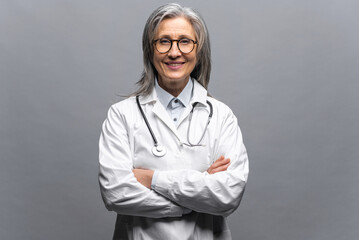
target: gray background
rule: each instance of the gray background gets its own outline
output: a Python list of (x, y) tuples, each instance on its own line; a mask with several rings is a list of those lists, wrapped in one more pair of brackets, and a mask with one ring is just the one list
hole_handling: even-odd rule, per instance
[[(206, 20), (211, 36), (213, 52), (213, 69), (210, 87), (211, 94), (229, 105), (238, 117), (250, 158), (250, 179), (241, 206), (229, 219), (234, 239), (253, 240), (339, 239), (344, 240), (358, 239), (359, 231), (359, 145), (359, 93), (359, 30), (359, 2), (354, 0), (271, 0), (220, 1), (178, 1), (184, 5), (198, 9)], [(141, 36), (146, 19), (153, 10), (166, 1), (98, 1), (0, 0), (0, 189), (0, 239), (111, 239), (116, 214), (107, 212), (101, 200), (97, 179), (98, 136), (109, 106), (134, 90), (142, 69)]]

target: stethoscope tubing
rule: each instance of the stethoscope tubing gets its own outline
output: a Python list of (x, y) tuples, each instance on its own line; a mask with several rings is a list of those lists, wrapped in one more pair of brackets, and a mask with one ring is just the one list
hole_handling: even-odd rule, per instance
[[(155, 156), (160, 157), (164, 156), (166, 154), (166, 150), (163, 146), (159, 145), (159, 144), (144, 112), (141, 106), (139, 99), (139, 95), (136, 96), (136, 101), (141, 114), (150, 133), (154, 142), (154, 146), (152, 150), (152, 152)], [(213, 107), (210, 101), (206, 100), (208, 101), (206, 101), (210, 108), (210, 113), (207, 121), (206, 126), (200, 139), (197, 144), (192, 144), (189, 139), (189, 134), (191, 126), (193, 112), (198, 102), (193, 103), (191, 111), (189, 117), (189, 125), (187, 131), (187, 138), (188, 144), (184, 143), (186, 145), (191, 147), (200, 146), (202, 145), (198, 144), (201, 142), (204, 137), (205, 134), (209, 124), (213, 115)]]
[(198, 103), (198, 102), (193, 103), (193, 105), (192, 109), (190, 113), (189, 120), (189, 125), (187, 131), (187, 137), (188, 145), (192, 147), (196, 146), (200, 146), (200, 143), (204, 137), (205, 134), (212, 117), (213, 113), (213, 108), (212, 103), (207, 100), (207, 104), (209, 105), (210, 109), (210, 113), (207, 121), (206, 126), (204, 130), (200, 139), (197, 144), (192, 144), (190, 141), (189, 135), (191, 126), (193, 112), (195, 107)]
[(136, 96), (136, 101), (139, 108), (142, 116), (152, 137), (154, 142), (154, 145), (157, 146), (158, 146), (158, 142), (156, 138), (148, 121), (147, 117), (146, 117), (142, 108), (139, 101), (139, 95)]

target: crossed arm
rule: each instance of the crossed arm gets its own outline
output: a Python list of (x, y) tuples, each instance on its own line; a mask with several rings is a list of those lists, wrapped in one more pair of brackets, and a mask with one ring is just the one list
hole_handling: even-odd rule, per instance
[[(138, 182), (139, 182), (144, 186), (150, 189), (151, 189), (152, 178), (154, 173), (154, 171), (153, 170), (143, 169), (134, 169), (133, 172)], [(224, 156), (220, 156), (207, 170), (208, 174), (213, 174), (219, 172), (227, 170), (227, 169), (230, 164), (230, 159), (228, 158), (224, 158)]]
[(183, 169), (171, 171), (156, 171), (157, 179), (151, 190), (153, 171), (142, 169), (132, 169), (131, 150), (128, 135), (132, 128), (127, 128), (124, 124), (124, 117), (116, 109), (111, 108), (108, 115), (108, 119), (104, 122), (99, 144), (99, 180), (102, 197), (108, 210), (114, 211), (120, 214), (155, 218), (183, 216), (185, 208), (195, 211), (209, 214), (226, 216), (233, 212), (238, 206), (245, 188), (248, 174), (248, 160), (246, 150), (242, 141), (242, 136), (234, 116), (230, 114), (222, 125), (222, 135), (218, 143), (218, 155), (224, 155), (231, 159), (220, 157), (204, 172), (187, 169)]

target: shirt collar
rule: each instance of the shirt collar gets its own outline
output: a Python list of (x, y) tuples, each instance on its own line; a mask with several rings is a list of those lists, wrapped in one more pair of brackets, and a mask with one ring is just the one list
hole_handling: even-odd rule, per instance
[[(206, 105), (207, 95), (207, 90), (199, 83), (195, 79), (191, 79), (193, 82), (193, 95), (190, 101), (190, 104), (192, 104), (196, 102), (198, 102), (205, 106)], [(154, 88), (153, 91), (148, 95), (144, 96), (140, 96), (140, 100), (141, 104), (147, 104), (151, 102), (157, 101), (159, 99), (157, 95), (157, 92)], [(155, 78), (155, 86), (157, 82), (157, 81)]]
[[(193, 82), (194, 81), (190, 78), (184, 89), (182, 91), (176, 98), (185, 106), (186, 106), (189, 104), (192, 97)], [(155, 85), (155, 90), (157, 94), (157, 96), (159, 100), (166, 109), (168, 105), (174, 97), (175, 96), (173, 96), (162, 88), (160, 87), (156, 78)]]

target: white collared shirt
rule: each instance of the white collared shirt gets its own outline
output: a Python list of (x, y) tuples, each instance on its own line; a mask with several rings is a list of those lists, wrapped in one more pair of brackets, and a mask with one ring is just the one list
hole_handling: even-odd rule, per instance
[(166, 110), (171, 118), (174, 122), (176, 126), (178, 126), (179, 120), (181, 115), (183, 111), (189, 104), (193, 94), (192, 95), (193, 87), (193, 80), (190, 78), (188, 82), (185, 87), (180, 94), (176, 97), (173, 96), (165, 90), (160, 86), (159, 85), (157, 79), (155, 81), (155, 90), (157, 94), (157, 96), (159, 100), (166, 109)]

